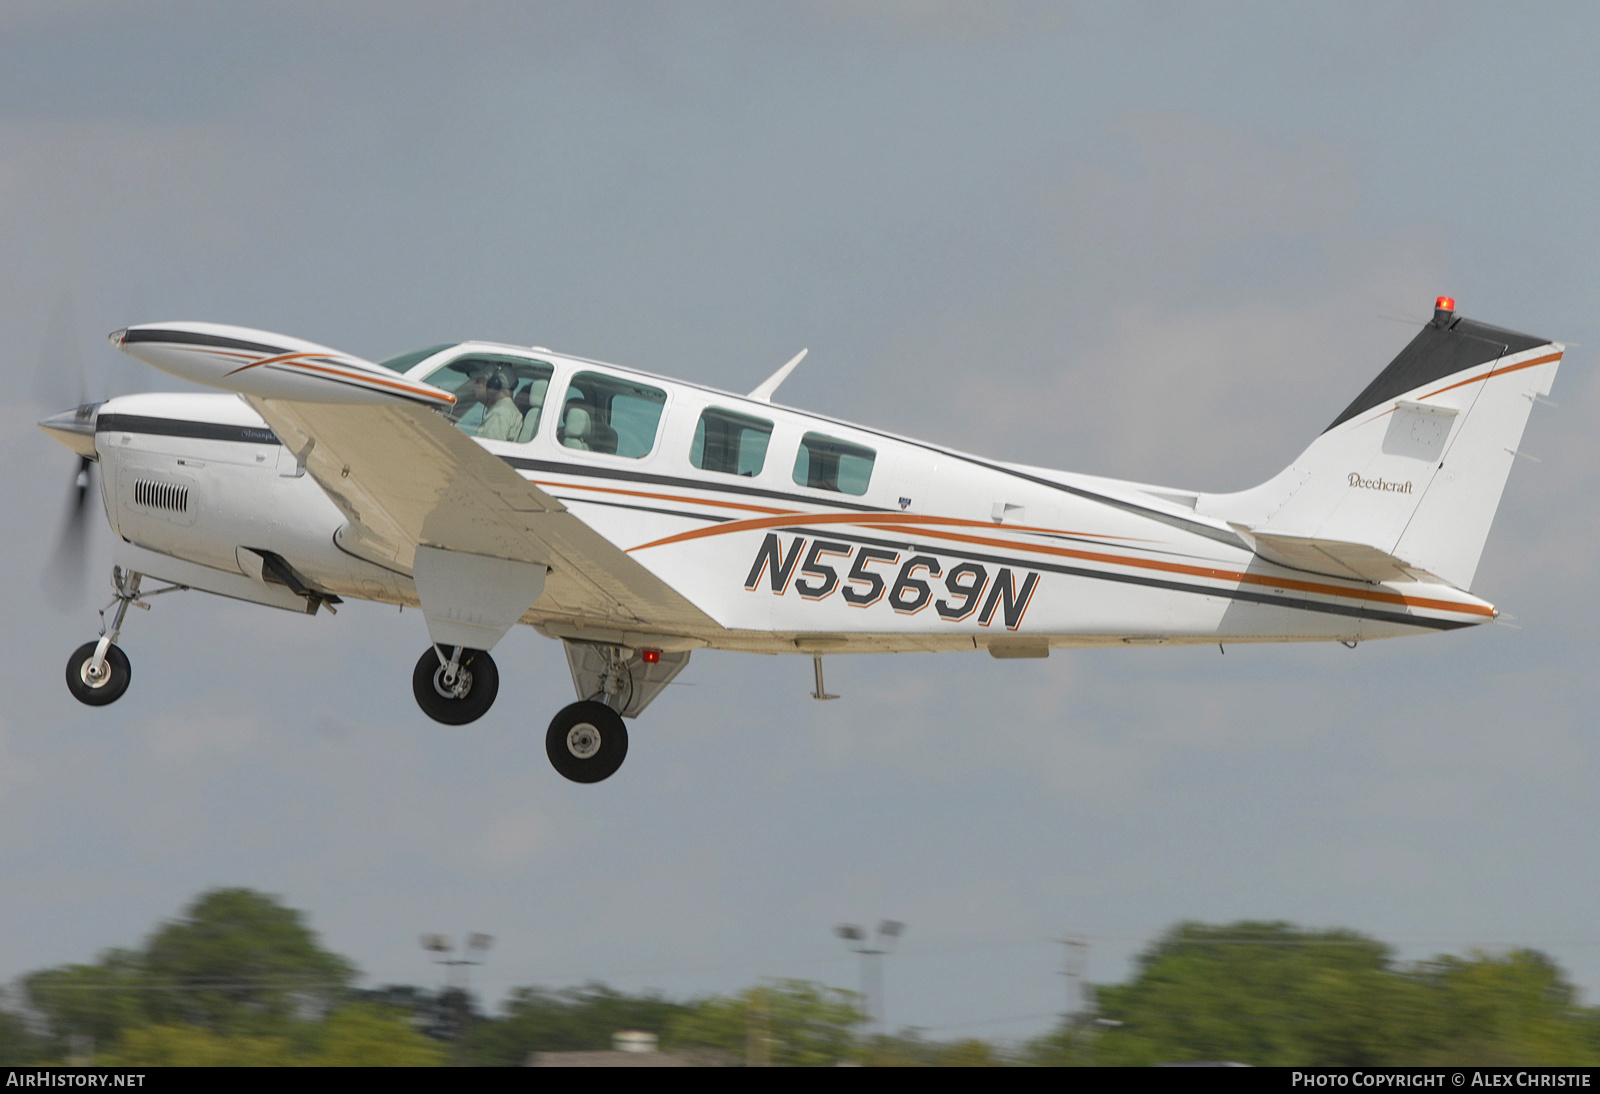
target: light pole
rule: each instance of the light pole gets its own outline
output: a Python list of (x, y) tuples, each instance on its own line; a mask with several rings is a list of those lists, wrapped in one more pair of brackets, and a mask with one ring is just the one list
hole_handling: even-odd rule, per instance
[(486, 953), (493, 941), (493, 937), (482, 933), (467, 934), (460, 957), (449, 956), (455, 952), (455, 942), (450, 936), (439, 934), (424, 934), (421, 938), (421, 946), (425, 951), (435, 954), (434, 962), (446, 967), (446, 985), (442, 1000), (446, 1011), (455, 1010), (452, 1033), (458, 1045), (458, 1056), (464, 1053), (471, 1011), (468, 987), (469, 967), (482, 964)]
[(863, 1001), (867, 1014), (869, 1034), (884, 1032), (886, 1024), (886, 1008), (881, 957), (892, 952), (899, 936), (904, 932), (906, 925), (900, 921), (884, 920), (878, 924), (874, 943), (869, 943), (866, 929), (847, 923), (835, 928), (835, 932), (851, 950), (861, 956)]

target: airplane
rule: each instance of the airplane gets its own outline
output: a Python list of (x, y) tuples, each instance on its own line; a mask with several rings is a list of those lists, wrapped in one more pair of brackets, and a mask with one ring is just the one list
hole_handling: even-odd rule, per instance
[(500, 684), (492, 649), (519, 622), (563, 644), (578, 699), (555, 714), (546, 734), (547, 755), (562, 777), (585, 784), (608, 779), (627, 756), (628, 728), (701, 648), (812, 657), (815, 699), (827, 699), (822, 656), (841, 653), (982, 650), (997, 658), (1041, 658), (1064, 647), (1368, 640), (1465, 628), (1494, 621), (1498, 610), (1469, 590), (1534, 401), (1547, 400), (1564, 345), (1464, 318), (1441, 296), (1430, 322), (1289, 466), (1259, 486), (1235, 493), (1207, 493), (1001, 462), (773, 403), (804, 350), (746, 396), (546, 349), (476, 341), (436, 345), (376, 363), (286, 335), (202, 322), (153, 323), (114, 331), (111, 343), (144, 362), (222, 393), (141, 393), (85, 404), (39, 423), (80, 457), (79, 500), (97, 463), (104, 511), (116, 538), (111, 621), (67, 663), (67, 687), (81, 703), (103, 707), (126, 692), (132, 667), (118, 644), (129, 611), (161, 593), (191, 589), (311, 615), (354, 598), (421, 610), (430, 643), (413, 669), (413, 694), (425, 715), (448, 726), (474, 722), (491, 708)]

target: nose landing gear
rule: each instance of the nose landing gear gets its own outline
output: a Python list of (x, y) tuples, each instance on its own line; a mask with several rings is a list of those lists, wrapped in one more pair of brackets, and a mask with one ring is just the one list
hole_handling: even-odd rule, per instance
[(465, 725), (483, 716), (491, 707), (498, 693), (498, 672), (494, 661), (486, 651), (452, 647), (448, 658), (442, 648), (433, 645), (419, 660), (413, 674), (413, 693), (419, 706), (430, 718), (447, 725)]
[[(130, 605), (147, 611), (150, 605), (141, 598), (142, 574), (123, 571), (120, 567), (113, 567), (112, 580), (116, 593), (114, 600), (101, 611), (101, 638), (78, 647), (69, 659), (65, 672), (67, 686), (74, 698), (87, 705), (104, 706), (116, 701), (125, 693), (131, 681), (131, 665), (126, 654), (116, 645)], [(108, 630), (105, 622), (105, 613), (114, 603), (116, 610)], [(174, 585), (146, 595), (152, 595), (179, 590), (184, 587)]]

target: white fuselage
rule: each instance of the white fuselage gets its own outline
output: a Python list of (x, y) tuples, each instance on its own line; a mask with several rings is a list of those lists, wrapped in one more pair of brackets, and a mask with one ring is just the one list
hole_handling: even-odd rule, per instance
[[(1494, 609), (1476, 597), (1445, 584), (1346, 580), (1272, 564), (1259, 557), (1226, 521), (1195, 511), (1197, 495), (992, 461), (662, 377), (525, 348), (471, 342), (454, 349), (524, 357), (554, 366), (548, 391), (560, 394), (578, 371), (644, 381), (667, 394), (652, 448), (638, 459), (569, 447), (559, 441), (553, 415), (528, 441), (478, 440), (706, 614), (716, 624), (692, 633), (647, 635), (664, 648), (714, 647), (764, 652), (974, 649), (1027, 656), (1053, 647), (1120, 643), (1363, 640), (1488, 622)], [(410, 573), (356, 554), (339, 536), (346, 519), (249, 405), (234, 394), (143, 394), (112, 399), (100, 407), (96, 441), (108, 518), (119, 537), (137, 547), (237, 577), (251, 573), (246, 552), (273, 551), (318, 589), (345, 598), (417, 604)], [(708, 407), (772, 423), (764, 461), (753, 475), (700, 470), (689, 460), (697, 424)], [(796, 483), (795, 466), (803, 435), (817, 433), (875, 453), (864, 494), (852, 495)], [(552, 636), (609, 638), (564, 602), (559, 580), (522, 618)], [(408, 375), (419, 380), (439, 364), (431, 358)]]

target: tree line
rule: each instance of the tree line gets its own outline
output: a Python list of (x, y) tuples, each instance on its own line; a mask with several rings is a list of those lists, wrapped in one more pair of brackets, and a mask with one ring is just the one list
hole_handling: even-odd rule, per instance
[(518, 987), (490, 1014), (467, 992), (398, 985), (361, 989), (353, 962), (324, 948), (301, 913), (251, 889), (220, 889), (203, 894), (136, 948), (111, 949), (92, 963), (42, 969), (19, 978), (0, 1013), (0, 1065), (90, 1062), (99, 1065), (519, 1065), (536, 1052), (602, 1050), (621, 1029), (655, 1032), (663, 1050), (722, 1065), (1129, 1065), (1208, 1060), (1267, 1065), (1600, 1065), (1600, 1008), (1585, 1007), (1558, 965), (1529, 949), (1399, 963), (1390, 947), (1350, 930), (1307, 930), (1282, 922), (1176, 925), (1145, 950), (1128, 982), (1087, 989), (1084, 1005), (1049, 1034), (1021, 1044), (926, 1040), (912, 1032), (867, 1038), (856, 994), (805, 980), (766, 981), (734, 995), (675, 1000), (658, 993), (628, 994), (597, 983), (561, 989)]

